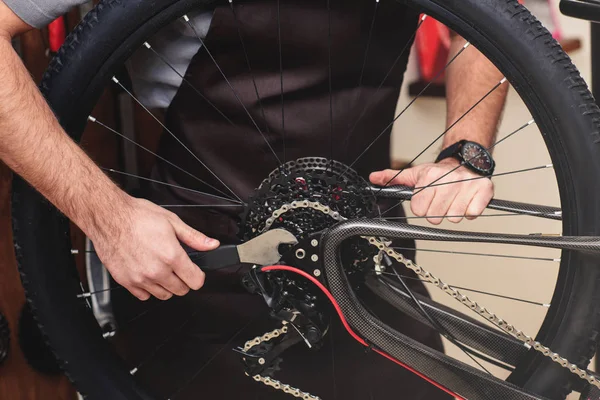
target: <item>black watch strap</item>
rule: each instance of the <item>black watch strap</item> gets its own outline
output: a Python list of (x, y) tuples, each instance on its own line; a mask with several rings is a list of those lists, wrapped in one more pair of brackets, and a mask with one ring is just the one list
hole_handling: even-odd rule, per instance
[(463, 161), (461, 157), (460, 156), (460, 150), (463, 145), (466, 141), (467, 140), (462, 140), (460, 141), (455, 143), (442, 150), (438, 156), (435, 161), (437, 163), (445, 159), (452, 157), (454, 157), (460, 161)]

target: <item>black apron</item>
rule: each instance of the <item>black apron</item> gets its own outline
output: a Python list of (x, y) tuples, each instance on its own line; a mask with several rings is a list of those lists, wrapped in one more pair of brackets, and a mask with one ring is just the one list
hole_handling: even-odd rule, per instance
[[(285, 131), (286, 161), (308, 156), (331, 157), (329, 80), (328, 75), (328, 15), (325, 0), (281, 0), (281, 38), (283, 77), (284, 127), (282, 122), (277, 10), (276, 1), (237, 1), (235, 8), (252, 70), (250, 74), (238, 34), (238, 26), (229, 6), (217, 7), (204, 43), (237, 93), (232, 91), (206, 50), (201, 48), (192, 61), (185, 75), (186, 79), (230, 119), (234, 126), (200, 97), (190, 85), (183, 83), (166, 113), (166, 124), (172, 132), (244, 200), (278, 164), (261, 133), (265, 136), (282, 162)], [(350, 164), (392, 122), (409, 52), (396, 59), (413, 35), (419, 16), (394, 1), (380, 3), (364, 70), (363, 63), (375, 2), (371, 0), (331, 1), (331, 59), (333, 118), (333, 159)], [(335, 323), (323, 349), (314, 353), (299, 345), (285, 353), (278, 379), (327, 399), (360, 400), (401, 398), (434, 400), (450, 398), (414, 375), (376, 355), (368, 354)], [(209, 318), (204, 335), (212, 334), (213, 342), (196, 344), (205, 348), (205, 358), (210, 359), (230, 338), (242, 322), (264, 313), (266, 307), (260, 298), (246, 294), (239, 288), (239, 273), (207, 275), (205, 293), (213, 314), (219, 316), (218, 327)], [(239, 357), (228, 349), (217, 357), (210, 374), (199, 375), (188, 391), (210, 399), (290, 399), (288, 395), (254, 382), (242, 373)], [(237, 231), (236, 209), (174, 208), (186, 222), (205, 233), (225, 241), (234, 239)], [(364, 293), (370, 307), (387, 322), (393, 317), (393, 325), (403, 333), (438, 349), (442, 348), (439, 336), (432, 330), (406, 316), (400, 315), (370, 293)], [(163, 134), (159, 154), (223, 191), (224, 187), (168, 134)], [(390, 128), (353, 167), (367, 179), (369, 172), (389, 168)], [(216, 201), (193, 192), (161, 187), (153, 192), (153, 199), (164, 204), (209, 204)], [(155, 178), (176, 185), (214, 193), (210, 188), (169, 165), (159, 162), (154, 172)], [(239, 337), (235, 345), (274, 328), (274, 323), (265, 317)], [(427, 294), (422, 285), (411, 281), (414, 291)], [(254, 88), (253, 75), (260, 95), (264, 116)], [(394, 62), (395, 66), (380, 88), (380, 84)], [(414, 247), (414, 242), (407, 242), (404, 247)], [(414, 259), (414, 251), (405, 256)]]

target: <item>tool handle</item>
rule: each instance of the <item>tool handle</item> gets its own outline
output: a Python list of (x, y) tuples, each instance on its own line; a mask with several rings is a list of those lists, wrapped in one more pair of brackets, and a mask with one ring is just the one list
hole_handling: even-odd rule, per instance
[(209, 271), (216, 270), (230, 266), (240, 264), (240, 260), (238, 250), (236, 245), (223, 245), (214, 250), (204, 252), (196, 251), (189, 252), (188, 254), (191, 260), (203, 270)]

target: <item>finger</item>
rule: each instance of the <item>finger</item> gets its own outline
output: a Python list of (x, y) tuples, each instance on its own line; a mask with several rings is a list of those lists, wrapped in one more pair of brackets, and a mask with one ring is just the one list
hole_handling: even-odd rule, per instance
[(184, 260), (174, 265), (174, 271), (177, 276), (192, 290), (198, 290), (204, 285), (205, 279), (205, 273), (195, 264), (186, 256)]
[(172, 273), (162, 281), (158, 283), (168, 291), (178, 296), (183, 296), (187, 294), (190, 290), (189, 286), (184, 283), (175, 273)]
[(135, 287), (127, 287), (127, 290), (133, 295), (137, 298), (142, 301), (146, 301), (150, 299), (151, 295), (149, 292), (143, 289)]
[[(421, 217), (426, 215), (429, 208), (433, 200), (436, 193), (437, 188), (432, 187), (425, 190), (419, 190), (416, 194), (412, 196), (411, 201), (411, 209), (414, 214)], [(421, 184), (420, 180), (417, 184)]]
[(448, 217), (447, 216), (448, 221), (453, 223), (457, 223), (461, 222), (463, 218), (467, 213), (467, 209), (471, 201), (475, 195), (476, 191), (463, 189), (456, 197), (450, 206), (447, 213)]
[(145, 290), (158, 299), (164, 301), (170, 299), (173, 295), (173, 294), (161, 286), (157, 284), (150, 284), (145, 287)]
[(467, 209), (466, 216), (467, 219), (472, 220), (476, 218), (483, 213), (492, 197), (489, 193), (485, 192), (478, 191), (473, 198), (470, 203)]
[(406, 185), (412, 187), (414, 187), (418, 178), (418, 166), (413, 168), (408, 168), (400, 171), (396, 170), (388, 169), (371, 173), (369, 178), (371, 183), (382, 186), (387, 184), (394, 185)]
[(430, 218), (426, 218), (429, 222), (435, 225), (439, 224), (443, 221), (443, 217), (447, 214), (450, 207), (453, 202), (457, 196), (459, 192), (455, 189), (445, 188), (436, 190), (435, 195), (427, 211), (427, 216), (433, 216)]
[(182, 242), (195, 249), (201, 251), (213, 250), (219, 246), (219, 241), (208, 237), (184, 223), (179, 217), (173, 215), (170, 220), (175, 230), (177, 236)]

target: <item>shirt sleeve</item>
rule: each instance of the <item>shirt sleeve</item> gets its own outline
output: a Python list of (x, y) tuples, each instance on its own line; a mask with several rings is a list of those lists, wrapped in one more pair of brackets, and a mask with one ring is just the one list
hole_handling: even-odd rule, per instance
[(40, 28), (45, 26), (56, 18), (70, 10), (73, 7), (87, 2), (87, 0), (3, 0), (6, 5), (18, 16), (26, 23), (36, 28)]

